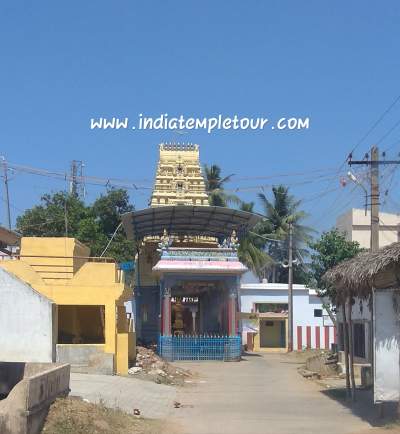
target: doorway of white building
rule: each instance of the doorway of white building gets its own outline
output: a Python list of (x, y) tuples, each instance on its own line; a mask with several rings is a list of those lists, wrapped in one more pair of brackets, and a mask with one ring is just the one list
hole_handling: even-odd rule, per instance
[(264, 318), (260, 318), (259, 332), (260, 340), (260, 350), (267, 349), (286, 350), (287, 346), (287, 334), (286, 319), (282, 318), (280, 319)]

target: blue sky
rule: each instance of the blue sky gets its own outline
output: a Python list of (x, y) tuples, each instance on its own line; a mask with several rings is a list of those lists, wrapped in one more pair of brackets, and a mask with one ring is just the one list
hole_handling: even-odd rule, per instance
[[(202, 163), (218, 163), (225, 173), (237, 175), (228, 186), (247, 200), (255, 199), (261, 184), (287, 182), (296, 196), (304, 200), (304, 208), (310, 213), (309, 224), (320, 230), (330, 228), (338, 214), (351, 206), (362, 206), (363, 194), (351, 186), (340, 187), (338, 170), (347, 171), (342, 164), (350, 150), (400, 93), (399, 19), (400, 5), (397, 1), (264, 1), (168, 1), (22, 2), (16, 0), (2, 2), (0, 6), (0, 152), (12, 163), (66, 172), (72, 159), (84, 160), (87, 175), (129, 179), (150, 187), (154, 174), (159, 143), (163, 141), (188, 141), (200, 144)], [(99, 116), (136, 118), (140, 112), (152, 117), (161, 114), (210, 117), (220, 113), (227, 116), (310, 117), (310, 129), (306, 131), (222, 131), (209, 134), (201, 130), (181, 135), (167, 131), (90, 131), (90, 118)], [(64, 189), (65, 182), (19, 173), (11, 174), (10, 189), (13, 216), (36, 203), (42, 193)], [(399, 102), (365, 141), (360, 144), (355, 155), (360, 157), (400, 119)], [(390, 189), (383, 209), (397, 211), (398, 175), (387, 169), (382, 176), (383, 189)], [(400, 150), (400, 126), (379, 144), (382, 150), (399, 140), (388, 152), (394, 158)], [(132, 199), (138, 208), (146, 207), (148, 190), (132, 192)], [(92, 201), (105, 187), (88, 186), (87, 200)], [(303, 175), (258, 179), (242, 179), (294, 173)], [(4, 208), (0, 211), (0, 221), (5, 221)]]

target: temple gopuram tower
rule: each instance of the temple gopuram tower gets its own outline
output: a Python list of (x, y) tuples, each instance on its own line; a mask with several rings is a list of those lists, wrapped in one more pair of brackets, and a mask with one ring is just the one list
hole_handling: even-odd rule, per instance
[(199, 146), (196, 144), (183, 145), (175, 144), (160, 144), (160, 155), (156, 175), (155, 184), (150, 203), (151, 207), (155, 207), (169, 205), (201, 205), (206, 206), (209, 204), (199, 159)]

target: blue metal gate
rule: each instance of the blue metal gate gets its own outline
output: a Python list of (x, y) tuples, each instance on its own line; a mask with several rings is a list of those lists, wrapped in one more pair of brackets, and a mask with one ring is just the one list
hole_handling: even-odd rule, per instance
[(173, 361), (174, 360), (212, 360), (231, 361), (240, 360), (241, 352), (241, 336), (219, 336), (199, 335), (197, 336), (159, 336), (158, 351), (159, 355), (167, 360)]

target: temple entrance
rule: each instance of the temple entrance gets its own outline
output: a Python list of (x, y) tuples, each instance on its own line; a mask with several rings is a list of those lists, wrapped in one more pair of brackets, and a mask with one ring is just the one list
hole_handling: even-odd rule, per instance
[(172, 287), (171, 292), (171, 336), (199, 335), (208, 335), (225, 336), (229, 334), (228, 314), (229, 292), (223, 281), (183, 281)]
[[(159, 354), (169, 360), (239, 360), (241, 353), (241, 338), (238, 332), (238, 297), (237, 293), (239, 280), (238, 275), (245, 268), (237, 259), (236, 251), (230, 248), (220, 249), (189, 249), (170, 247), (162, 251), (161, 259), (153, 269), (161, 274), (160, 284), (161, 308), (161, 313), (159, 347)], [(185, 261), (178, 262), (177, 258), (185, 256)], [(177, 265), (187, 269), (176, 270)], [(188, 256), (197, 260), (187, 260)]]
[(262, 220), (262, 216), (237, 209), (209, 205), (209, 200), (199, 158), (199, 146), (194, 144), (182, 145), (162, 143), (160, 147), (160, 156), (150, 208), (129, 212), (122, 216), (123, 225), (129, 240), (135, 240), (139, 249), (135, 265), (135, 277), (134, 300), (135, 323), (138, 339), (149, 343), (158, 340), (158, 351), (161, 356), (169, 359), (212, 360), (239, 360), (241, 352), (241, 337), (238, 331), (238, 317), (239, 307), (238, 292), (241, 276), (248, 270), (238, 257), (239, 239)]
[(172, 323), (172, 333), (174, 336), (181, 335), (195, 335), (200, 331), (199, 316), (199, 301), (198, 297), (172, 297), (171, 301), (172, 305), (171, 321)]

